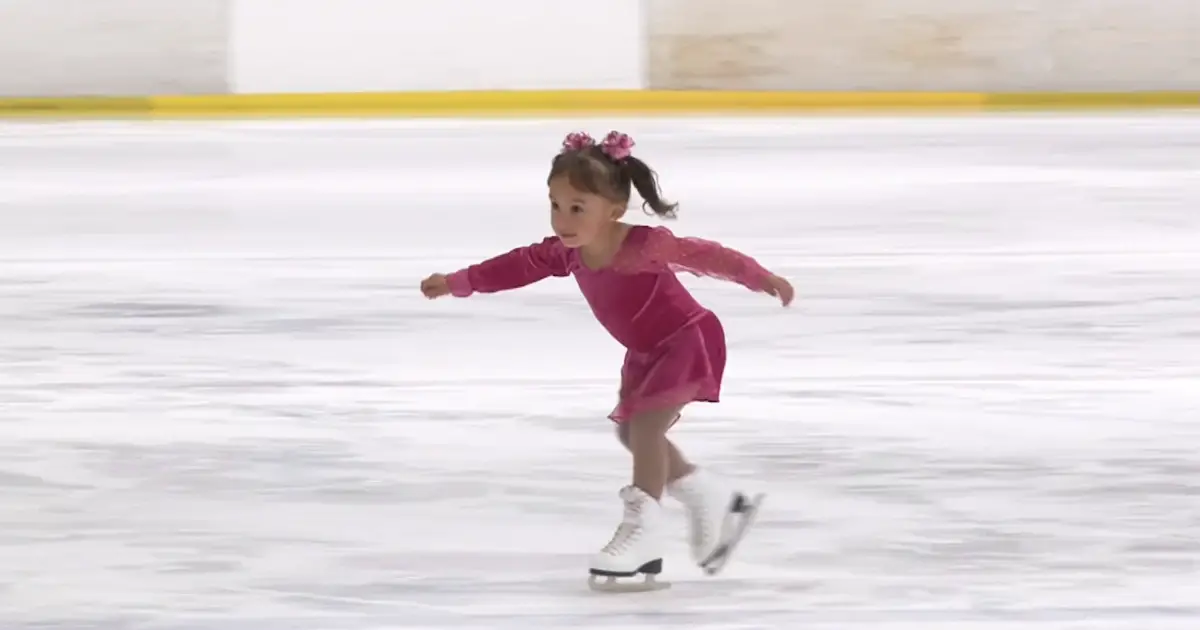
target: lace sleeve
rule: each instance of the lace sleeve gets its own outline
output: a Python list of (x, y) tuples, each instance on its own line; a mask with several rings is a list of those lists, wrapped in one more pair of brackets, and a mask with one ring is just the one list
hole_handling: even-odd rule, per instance
[(674, 270), (686, 271), (699, 276), (706, 276), (737, 283), (754, 291), (762, 292), (767, 291), (772, 274), (753, 258), (714, 241), (691, 237), (678, 237), (665, 227), (652, 227), (639, 252), (642, 261), (663, 264)]

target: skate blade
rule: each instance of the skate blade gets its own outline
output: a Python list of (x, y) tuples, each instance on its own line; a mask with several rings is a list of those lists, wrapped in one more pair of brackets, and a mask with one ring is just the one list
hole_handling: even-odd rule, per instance
[(595, 592), (610, 593), (634, 593), (659, 591), (671, 588), (671, 583), (659, 580), (651, 576), (646, 576), (642, 581), (636, 581), (632, 578), (620, 578), (612, 576), (601, 576), (591, 575), (588, 580), (589, 588)]
[[(744, 498), (741, 511), (729, 514), (722, 532), (721, 542), (713, 552), (700, 565), (703, 571), (710, 576), (715, 575), (722, 571), (728, 563), (736, 549), (753, 525), (756, 519), (762, 503), (766, 494), (760, 493), (750, 498)], [(738, 517), (735, 524), (730, 528), (730, 518)]]

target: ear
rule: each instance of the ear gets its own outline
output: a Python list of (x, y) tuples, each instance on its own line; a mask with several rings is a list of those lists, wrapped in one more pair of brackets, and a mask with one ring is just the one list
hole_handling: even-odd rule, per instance
[(610, 211), (610, 215), (613, 220), (619, 220), (626, 214), (628, 203), (621, 204), (617, 203), (612, 205)]

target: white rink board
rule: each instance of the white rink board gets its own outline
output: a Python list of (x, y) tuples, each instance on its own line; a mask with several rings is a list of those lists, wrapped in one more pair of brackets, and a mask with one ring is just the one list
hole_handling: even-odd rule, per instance
[(236, 0), (231, 47), (231, 83), (235, 93), (257, 93), (472, 90), (638, 89), (644, 85), (640, 0), (614, 0), (598, 5), (554, 0), (299, 0)]
[(1193, 0), (769, 0), (647, 0), (649, 86), (654, 89), (986, 91), (1087, 91), (1200, 90), (1200, 2)]
[(0, 97), (36, 96), (55, 97), (109, 95), (198, 94), (227, 92), (227, 43), (230, 5), (234, 0), (3, 0), (0, 4)]
[(571, 627), (622, 630), (778, 628), (904, 630), (1194, 630), (1199, 609), (1200, 453), (1200, 284), (1200, 177), (1192, 160), (1200, 143), (1200, 117), (628, 121), (627, 129), (683, 210), (673, 229), (741, 248), (797, 282), (795, 308), (710, 280), (685, 280), (723, 319), (731, 348), (723, 403), (690, 409), (675, 435), (694, 459), (769, 495), (761, 520), (724, 576), (714, 580), (689, 567), (679, 508), (668, 504), (675, 535), (665, 557), (672, 590), (647, 597), (593, 596), (584, 585), (585, 558), (607, 540), (620, 514), (616, 493), (629, 466), (604, 415), (612, 406), (622, 352), (595, 323), (571, 280), (552, 280), (508, 294), (429, 303), (417, 293), (418, 279), (540, 238), (546, 231), (545, 168), (566, 130), (607, 130), (610, 121), (259, 123), (95, 123), (0, 126), (0, 412), (0, 597), (3, 628), (445, 628), (492, 630)]

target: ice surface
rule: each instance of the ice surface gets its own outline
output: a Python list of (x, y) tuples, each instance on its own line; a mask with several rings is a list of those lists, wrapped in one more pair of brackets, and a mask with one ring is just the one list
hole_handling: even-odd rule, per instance
[[(0, 624), (5, 630), (506, 628), (874, 630), (1196, 630), (1200, 619), (1200, 116), (1164, 116), (659, 121), (38, 123), (0, 126)], [(686, 280), (725, 321), (731, 348), (723, 404), (693, 408), (675, 435), (696, 460), (770, 495), (759, 526), (724, 576), (711, 580), (687, 564), (682, 530), (666, 559), (671, 591), (613, 598), (586, 591), (584, 563), (615, 526), (628, 465), (604, 416), (612, 405), (621, 352), (592, 319), (571, 280), (556, 280), (505, 295), (427, 302), (415, 290), (419, 279), (539, 239), (546, 232), (545, 170), (562, 135), (581, 126), (599, 135), (615, 125), (629, 131), (683, 211), (673, 230), (722, 240), (794, 279), (801, 296), (795, 308), (710, 280)]]

